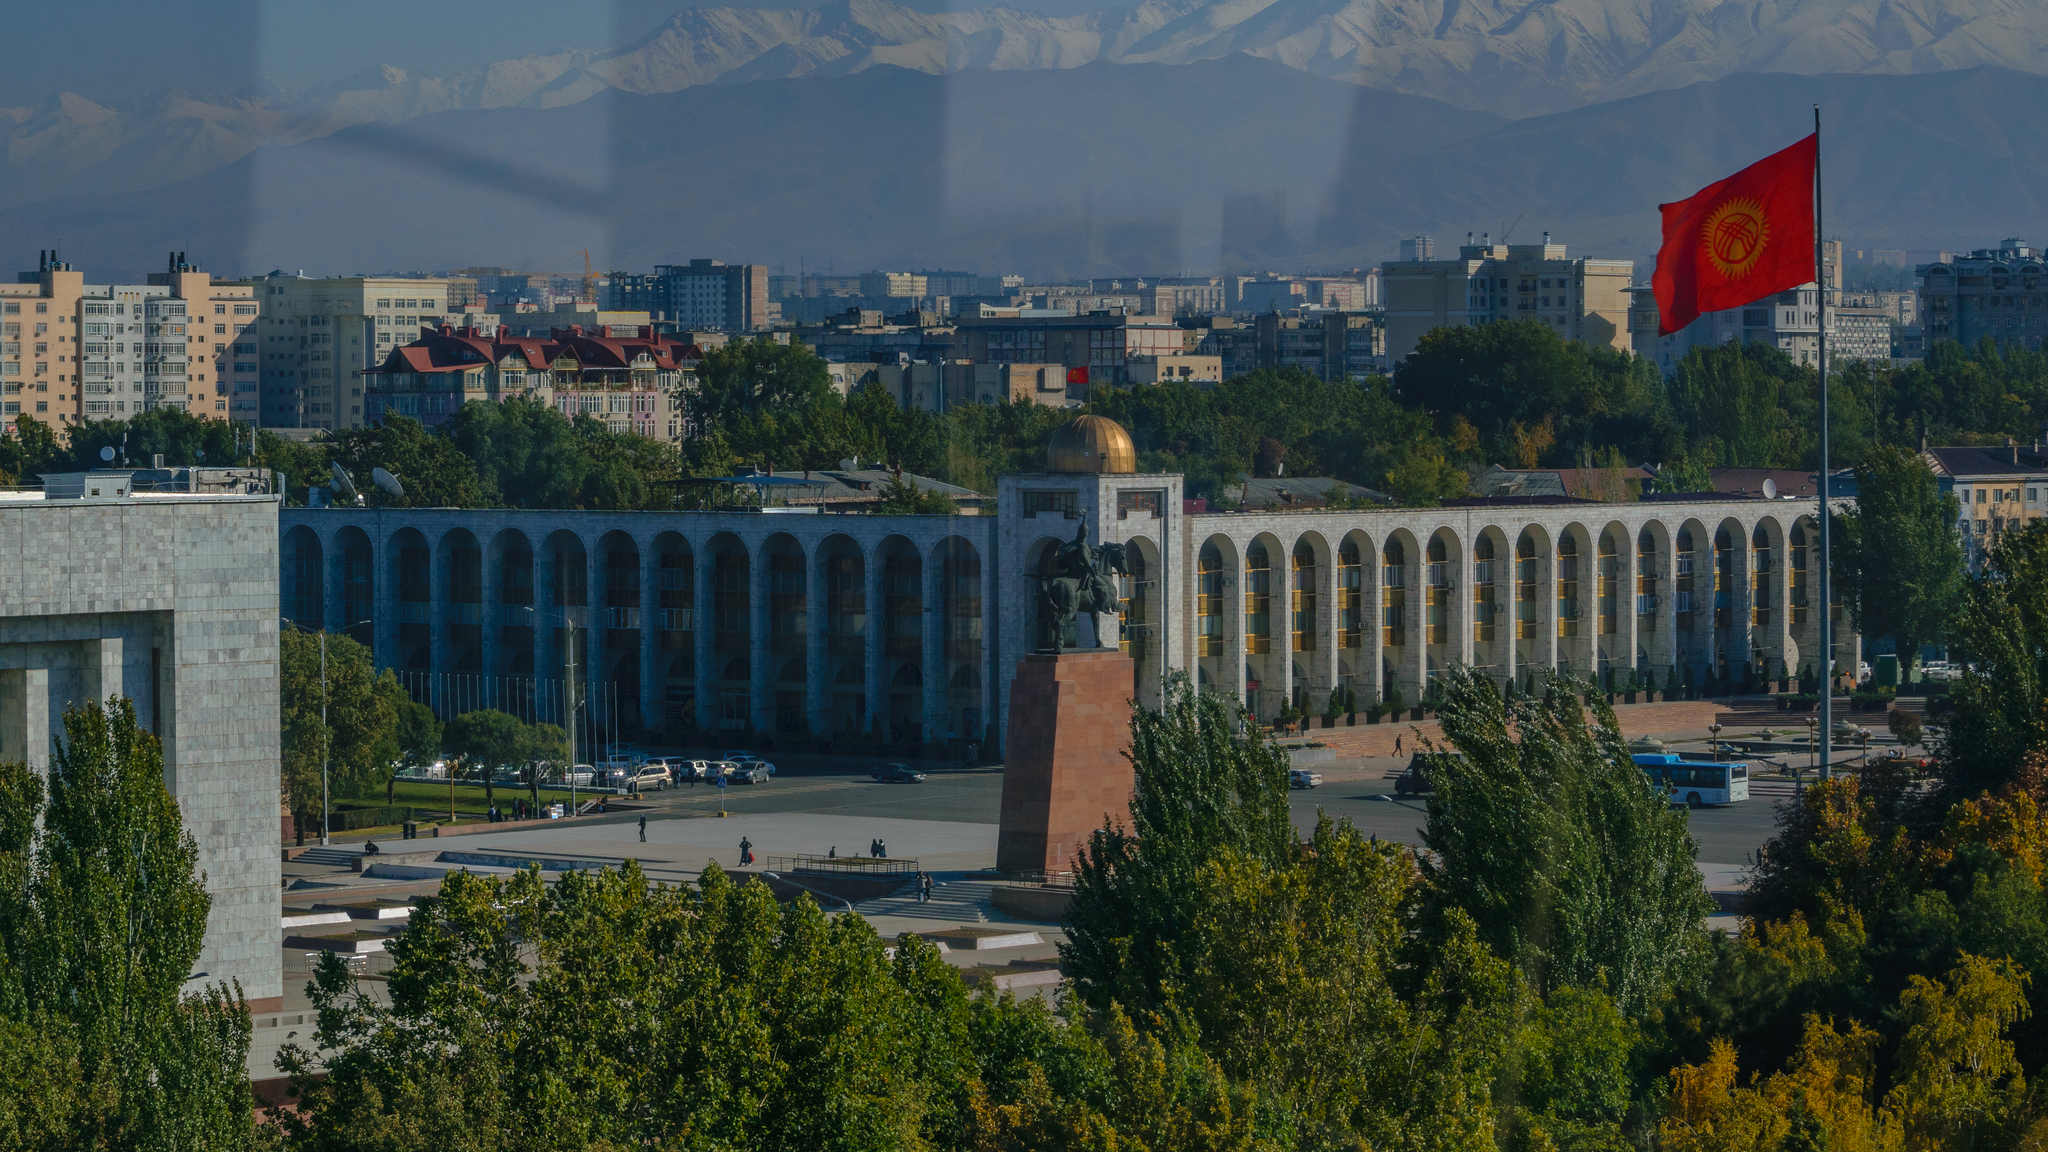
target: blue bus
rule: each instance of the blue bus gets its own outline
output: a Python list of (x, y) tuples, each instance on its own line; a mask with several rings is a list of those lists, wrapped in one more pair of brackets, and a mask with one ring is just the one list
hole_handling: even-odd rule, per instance
[(1664, 789), (1674, 803), (1683, 802), (1690, 808), (1746, 801), (1749, 797), (1748, 765), (1744, 763), (1686, 761), (1676, 754), (1634, 754), (1633, 759), (1654, 785)]

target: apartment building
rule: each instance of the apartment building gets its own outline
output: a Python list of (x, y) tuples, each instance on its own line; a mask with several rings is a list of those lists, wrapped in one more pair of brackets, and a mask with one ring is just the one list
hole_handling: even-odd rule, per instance
[(148, 274), (145, 284), (87, 284), (83, 275), (49, 251), (39, 254), (39, 269), (21, 274), (16, 285), (0, 286), (0, 334), (0, 420), (9, 431), (23, 413), (61, 427), (89, 420), (125, 419), (142, 412), (168, 406), (206, 417), (254, 420), (253, 412), (235, 410), (239, 389), (254, 392), (253, 357), (235, 358), (251, 341), (259, 306), (247, 286), (218, 282), (173, 252), (165, 272)]
[(1139, 291), (1140, 310), (1146, 314), (1178, 317), (1211, 315), (1226, 311), (1226, 289), (1221, 278), (1183, 278), (1165, 278)]
[(422, 328), (439, 327), (448, 308), (446, 283), (438, 280), (390, 277), (307, 277), (278, 270), (250, 282), (260, 309), (254, 342), (260, 382), (260, 422), (263, 427), (337, 430), (365, 425), (364, 370), (381, 362), (391, 350), (417, 339)]
[(2043, 253), (2010, 237), (1995, 248), (1981, 249), (1936, 263), (1917, 266), (1921, 300), (1922, 334), (1926, 348), (1941, 340), (1973, 345), (1987, 335), (2000, 346), (2040, 350), (2048, 333), (2048, 297), (2042, 293)]
[(748, 332), (766, 329), (771, 324), (769, 277), (766, 265), (729, 265), (713, 259), (692, 259), (686, 264), (659, 264), (652, 275), (612, 272), (597, 282), (596, 308), (605, 311), (645, 311), (658, 321), (672, 323), (684, 328), (701, 328), (732, 332)]
[(1979, 568), (1986, 552), (2005, 531), (2021, 527), (2044, 516), (2043, 496), (2048, 496), (2048, 453), (2038, 444), (2030, 447), (1940, 447), (1924, 449), (1922, 454), (1944, 488), (1952, 492), (1959, 501), (1958, 529), (1964, 543), (1967, 563), (1973, 571)]
[(1089, 383), (1129, 383), (1129, 357), (1175, 355), (1189, 351), (1190, 336), (1168, 316), (1134, 314), (1104, 310), (1077, 316), (959, 318), (955, 335), (955, 356), (979, 364), (1059, 364), (1071, 369), (1085, 369)]
[(1634, 273), (1633, 261), (1569, 256), (1564, 244), (1552, 243), (1547, 231), (1540, 245), (1511, 245), (1469, 235), (1456, 260), (1413, 260), (1383, 265), (1381, 272), (1386, 318), (1386, 354), (1390, 364), (1399, 364), (1434, 328), (1492, 323), (1515, 319), (1533, 319), (1553, 327), (1561, 338), (1628, 351), (1631, 347), (1629, 287)]
[(487, 334), (477, 329), (444, 325), (405, 345), (390, 349), (381, 363), (364, 372), (366, 418), (374, 423), (390, 412), (435, 425), (446, 422), (465, 402), (499, 402), (519, 396), (553, 406), (572, 419), (585, 414), (603, 422), (614, 432), (629, 432), (674, 443), (692, 434), (681, 399), (694, 388), (694, 371), (703, 354), (697, 345), (679, 342), (645, 327), (586, 330), (579, 326), (555, 329), (542, 338)]

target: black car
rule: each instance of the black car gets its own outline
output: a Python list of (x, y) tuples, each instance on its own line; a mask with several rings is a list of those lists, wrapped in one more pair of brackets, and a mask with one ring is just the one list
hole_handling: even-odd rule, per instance
[(1419, 752), (1413, 755), (1410, 762), (1395, 782), (1395, 794), (1401, 796), (1419, 796), (1435, 791), (1434, 773), (1442, 767), (1437, 761), (1460, 758), (1457, 753)]
[(916, 771), (905, 763), (895, 762), (882, 765), (874, 769), (871, 774), (876, 781), (887, 783), (914, 783), (923, 782), (926, 778), (925, 774)]

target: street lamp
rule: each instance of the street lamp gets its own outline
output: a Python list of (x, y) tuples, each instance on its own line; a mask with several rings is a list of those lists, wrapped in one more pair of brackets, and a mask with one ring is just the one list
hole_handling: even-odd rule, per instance
[(575, 686), (575, 640), (576, 624), (565, 612), (543, 612), (529, 605), (513, 606), (535, 617), (547, 616), (560, 621), (566, 630), (564, 658), (564, 710), (569, 749), (567, 774), (571, 789), (570, 815), (575, 816), (577, 802), (575, 740), (576, 732), (575, 711), (578, 695)]
[(1818, 768), (1818, 733), (1821, 720), (1817, 717), (1807, 716), (1806, 723), (1809, 728), (1809, 745), (1810, 767)]
[(1721, 762), (1721, 746), (1719, 737), (1723, 726), (1717, 722), (1708, 726), (1715, 763)]
[[(314, 634), (318, 635), (322, 702), (321, 714), (323, 745), (322, 770), (322, 806), (320, 836), (320, 844), (324, 847), (329, 845), (329, 804), (330, 800), (329, 767), (331, 752), (331, 731), (328, 726), (328, 711), (329, 697), (326, 673), (326, 631), (323, 629)], [(282, 617), (281, 622), (303, 631), (309, 631), (298, 622)], [(343, 625), (343, 631), (372, 621), (366, 619)]]

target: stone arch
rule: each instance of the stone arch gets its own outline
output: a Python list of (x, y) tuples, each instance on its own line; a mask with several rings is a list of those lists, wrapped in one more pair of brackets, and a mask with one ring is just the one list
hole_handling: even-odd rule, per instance
[(1626, 683), (1637, 661), (1632, 638), (1634, 615), (1633, 601), (1634, 538), (1626, 525), (1616, 518), (1601, 526), (1595, 538), (1592, 605), (1593, 659), (1603, 687), (1611, 690)]
[(1473, 665), (1501, 684), (1513, 679), (1513, 598), (1514, 551), (1505, 531), (1496, 524), (1481, 525), (1471, 542), (1469, 613), (1473, 650)]
[(1247, 674), (1247, 707), (1257, 717), (1270, 718), (1290, 705), (1288, 648), (1287, 583), (1292, 551), (1271, 531), (1255, 533), (1245, 544), (1241, 560), (1242, 628)]
[(1672, 542), (1673, 595), (1676, 618), (1676, 663), (1683, 679), (1698, 685), (1711, 672), (1714, 650), (1713, 631), (1714, 579), (1713, 534), (1699, 518), (1687, 518), (1681, 522)]
[(1817, 517), (1811, 514), (1796, 516), (1786, 534), (1787, 606), (1788, 624), (1794, 651), (1794, 675), (1805, 675), (1810, 668), (1815, 677), (1820, 673), (1817, 657), (1820, 652), (1817, 567), (1819, 539)]
[(1512, 578), (1513, 583), (1512, 604), (1513, 647), (1516, 681), (1525, 691), (1533, 690), (1541, 675), (1555, 667), (1556, 647), (1555, 609), (1552, 589), (1555, 555), (1551, 532), (1539, 524), (1527, 523), (1515, 535)]
[(1463, 582), (1458, 577), (1466, 562), (1464, 541), (1452, 527), (1444, 526), (1432, 531), (1423, 547), (1423, 567), (1420, 572), (1422, 603), (1421, 638), (1427, 648), (1425, 674), (1431, 680), (1444, 669), (1461, 662), (1464, 648), (1460, 625), (1465, 616), (1457, 593)]
[[(768, 649), (777, 657), (793, 657), (800, 665), (806, 658), (810, 620), (807, 559), (802, 545), (789, 532), (775, 532), (763, 542), (760, 551), (766, 569), (768, 604)], [(797, 708), (799, 725), (801, 721), (801, 704)], [(778, 702), (778, 714), (785, 709)], [(802, 683), (806, 678), (799, 676), (797, 682)]]
[[(375, 570), (373, 543), (367, 533), (360, 527), (349, 525), (334, 533), (329, 560), (339, 611), (338, 632), (349, 635), (367, 647), (375, 644), (376, 587), (380, 576)], [(388, 658), (377, 663), (389, 664)]]
[(866, 672), (864, 658), (854, 658), (841, 661), (833, 678), (832, 711), (832, 729), (835, 734), (859, 734), (865, 729), (866, 701)]
[(1376, 600), (1376, 545), (1364, 530), (1355, 528), (1345, 532), (1338, 543), (1333, 561), (1335, 569), (1333, 606), (1336, 640), (1339, 650), (1338, 683), (1359, 700), (1369, 703), (1372, 698), (1372, 685), (1362, 675), (1367, 666), (1363, 653), (1369, 642), (1377, 648), (1376, 638), (1368, 631), (1377, 623), (1370, 618), (1370, 606)]
[[(656, 535), (649, 546), (653, 587), (642, 589), (643, 613), (651, 613), (659, 650), (670, 653), (663, 713), (669, 726), (695, 724), (694, 707), (685, 712), (679, 705), (686, 698), (694, 705), (695, 692), (680, 693), (676, 690), (695, 681), (696, 587), (695, 555), (689, 540), (681, 533), (670, 529)], [(681, 663), (680, 675), (675, 664)]]
[(1304, 684), (1311, 694), (1319, 697), (1327, 694), (1335, 685), (1328, 682), (1331, 639), (1335, 630), (1330, 626), (1335, 614), (1335, 552), (1322, 532), (1310, 530), (1297, 534), (1291, 549), (1288, 591), (1290, 650), (1304, 655), (1299, 663), (1306, 679), (1296, 677), (1296, 699), (1302, 698)]
[(1750, 549), (1747, 566), (1750, 597), (1750, 646), (1760, 681), (1785, 679), (1794, 676), (1799, 658), (1789, 627), (1786, 572), (1788, 560), (1786, 531), (1776, 516), (1764, 515), (1751, 526), (1749, 537)]
[[(925, 657), (924, 610), (926, 598), (924, 557), (912, 541), (897, 533), (883, 539), (875, 552), (881, 588), (883, 658), (889, 662), (901, 661), (922, 666)], [(885, 702), (888, 735), (892, 743), (917, 743), (925, 739), (925, 708), (921, 690), (914, 692), (891, 676)]]
[(848, 535), (833, 532), (813, 548), (813, 557), (822, 570), (825, 603), (821, 605), (827, 657), (865, 657), (868, 631), (866, 558), (861, 546)]
[(386, 574), (395, 592), (397, 657), (394, 663), (414, 676), (409, 687), (419, 699), (426, 685), (416, 674), (431, 671), (433, 666), (431, 629), (433, 557), (428, 540), (417, 528), (406, 526), (394, 532), (387, 543), (388, 570)]
[(1426, 670), (1423, 638), (1420, 634), (1421, 604), (1420, 576), (1425, 562), (1426, 548), (1409, 529), (1402, 527), (1392, 531), (1380, 542), (1378, 582), (1381, 600), (1382, 694), (1389, 701), (1398, 695), (1407, 703), (1418, 701), (1426, 686), (1422, 683)]
[(1232, 671), (1231, 655), (1237, 634), (1237, 614), (1231, 603), (1236, 585), (1238, 551), (1235, 542), (1225, 534), (1215, 533), (1206, 538), (1197, 550), (1194, 596), (1194, 659), (1198, 672), (1197, 681), (1218, 688), (1234, 698), (1239, 692), (1237, 677), (1241, 670)]
[[(712, 632), (711, 665), (719, 670), (713, 686), (716, 724), (721, 731), (743, 732), (754, 726), (750, 658), (753, 627), (752, 598), (752, 559), (745, 544), (731, 531), (717, 533), (704, 545), (712, 563), (708, 610)], [(736, 677), (732, 674), (735, 668), (748, 674)]]
[(1164, 674), (1160, 641), (1167, 625), (1165, 603), (1161, 595), (1164, 570), (1157, 547), (1149, 537), (1139, 536), (1125, 542), (1125, 560), (1130, 573), (1116, 578), (1120, 598), (1118, 616), (1118, 645), (1133, 661), (1134, 695), (1142, 704), (1157, 708)]
[(1576, 676), (1590, 679), (1597, 675), (1597, 620), (1593, 612), (1598, 558), (1596, 541), (1592, 533), (1582, 522), (1572, 521), (1561, 528), (1554, 544), (1555, 627), (1557, 631), (1558, 665)]
[(435, 663), (438, 668), (459, 671), (469, 668), (480, 671), (484, 604), (484, 552), (475, 534), (465, 527), (457, 526), (445, 531), (437, 542), (434, 581), (440, 591), (437, 600), (442, 635), (437, 637), (439, 652)]
[(300, 524), (288, 531), (281, 542), (286, 578), (280, 597), (285, 616), (302, 629), (320, 631), (326, 628), (325, 595), (325, 550), (319, 537), (309, 526)]
[(1739, 677), (1750, 660), (1748, 606), (1748, 566), (1750, 551), (1748, 526), (1733, 517), (1725, 517), (1715, 527), (1710, 546), (1713, 561), (1714, 597), (1713, 637), (1714, 667), (1725, 681)]
[(988, 712), (981, 690), (980, 666), (985, 654), (984, 631), (985, 610), (983, 558), (973, 541), (951, 534), (936, 543), (930, 553), (929, 570), (937, 574), (939, 624), (944, 691), (942, 702), (944, 730), (957, 739), (979, 742), (985, 738)]

